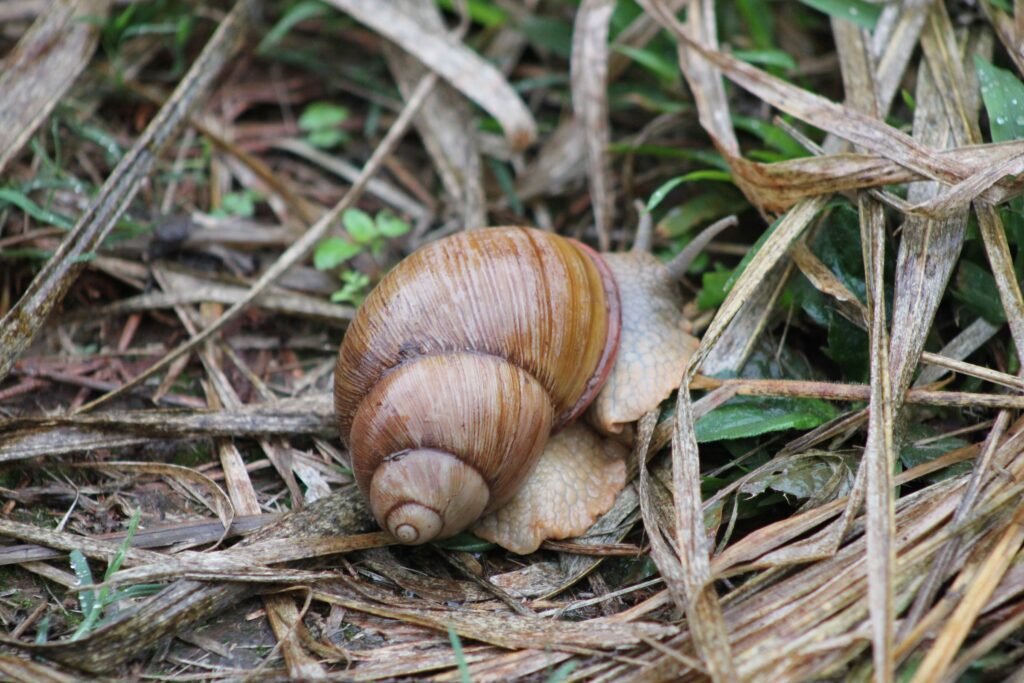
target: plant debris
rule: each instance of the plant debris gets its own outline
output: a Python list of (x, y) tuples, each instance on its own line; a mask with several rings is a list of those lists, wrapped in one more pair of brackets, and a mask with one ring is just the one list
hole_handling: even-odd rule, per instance
[[(0, 561), (0, 676), (14, 680), (76, 680), (84, 674), (202, 680), (227, 678), (608, 681), (1004, 680), (1024, 667), (1024, 377), (1024, 24), (1021, 3), (870, 3), (859, 0), (736, 1), (274, 0), (29, 0), (0, 7)], [(461, 229), (519, 223), (556, 231), (608, 251), (643, 244), (681, 276), (698, 347), (671, 400), (627, 429), (629, 483), (590, 531), (519, 557), (469, 534), (417, 548), (399, 546), (372, 521), (338, 441), (329, 388), (337, 345), (368, 289), (412, 249)]]

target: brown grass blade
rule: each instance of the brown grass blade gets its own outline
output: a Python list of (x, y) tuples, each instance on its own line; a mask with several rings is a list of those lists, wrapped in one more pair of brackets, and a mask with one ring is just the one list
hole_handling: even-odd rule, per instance
[[(112, 473), (136, 472), (164, 477), (186, 491), (193, 498), (209, 509), (220, 520), (224, 534), (230, 528), (235, 516), (235, 508), (223, 489), (208, 476), (194, 469), (171, 463), (154, 463), (127, 461), (105, 461), (101, 463), (81, 463), (80, 467)], [(254, 512), (242, 513), (249, 515), (261, 515), (263, 511), (257, 508)]]
[(577, 120), (582, 127), (585, 143), (587, 174), (600, 251), (607, 251), (611, 248), (610, 233), (615, 217), (615, 198), (609, 153), (610, 133), (608, 118), (608, 29), (615, 3), (611, 0), (583, 0), (576, 15), (573, 34), (571, 74), (573, 109)]
[(662, 528), (655, 514), (649, 474), (646, 462), (650, 443), (657, 420), (657, 414), (652, 412), (644, 416), (638, 424), (634, 448), (634, 458), (638, 468), (637, 491), (641, 513), (651, 548), (651, 556), (665, 581), (670, 595), (680, 612), (685, 612), (687, 603), (685, 580), (677, 550), (672, 544), (669, 537), (671, 530)]
[(9, 680), (21, 683), (73, 683), (80, 680), (79, 676), (60, 671), (44, 664), (3, 654), (0, 658), (0, 674)]
[[(760, 163), (741, 158), (727, 158), (749, 198), (767, 211), (780, 212), (787, 209), (798, 200), (819, 195), (924, 180), (925, 176), (878, 155), (844, 153), (795, 159), (771, 163)], [(959, 148), (937, 152), (937, 156), (965, 169), (970, 177), (984, 172), (993, 165), (1005, 165), (1013, 169), (1015, 160), (1020, 158), (1022, 141)], [(979, 195), (988, 201), (999, 203), (1018, 195), (1024, 190), (1024, 182), (1019, 178), (1003, 178)], [(925, 203), (919, 211), (912, 205), (905, 208), (909, 211), (917, 211), (923, 215), (944, 214), (949, 209), (943, 204), (934, 209)]]
[(800, 240), (789, 250), (794, 262), (801, 272), (817, 290), (835, 299), (838, 311), (849, 320), (859, 326), (867, 326), (868, 314), (867, 309), (860, 301), (818, 257), (808, 247), (805, 240)]
[(333, 409), (329, 396), (321, 395), (307, 399), (284, 399), (270, 404), (249, 404), (237, 410), (205, 411), (151, 410), (109, 412), (93, 416), (42, 418), (23, 418), (0, 420), (0, 461), (67, 453), (86, 449), (139, 443), (149, 439), (258, 436), (278, 434), (329, 434), (334, 427)]
[[(892, 489), (892, 470), (895, 462), (894, 423), (897, 409), (893, 402), (889, 358), (889, 340), (884, 289), (885, 245), (885, 218), (881, 204), (862, 192), (857, 198), (862, 248), (867, 286), (867, 319), (869, 327), (870, 361), (870, 392), (868, 428), (862, 463), (865, 485), (868, 612), (869, 616), (875, 681), (892, 681), (895, 673), (893, 646), (895, 610), (894, 601), (894, 495)], [(861, 31), (850, 23), (832, 18), (832, 26), (839, 52), (847, 106), (877, 120), (880, 111), (868, 47)]]
[(785, 255), (791, 245), (796, 241), (827, 202), (827, 196), (802, 201), (791, 209), (774, 227), (770, 235), (739, 277), (702, 337), (701, 343), (691, 362), (693, 368), (699, 368), (701, 363), (722, 335), (729, 323), (748, 299), (754, 296), (767, 274)]
[[(901, 630), (900, 649), (907, 650), (919, 640), (913, 637), (911, 630), (916, 628), (925, 610), (930, 606), (962, 540), (954, 537), (946, 545), (938, 555), (905, 617)], [(977, 500), (983, 482), (989, 476), (991, 463), (1009, 424), (1009, 412), (1003, 411), (998, 416), (996, 422), (981, 448), (981, 454), (974, 469), (966, 492), (957, 507), (952, 520), (953, 525), (961, 525), (967, 521)], [(947, 611), (936, 606), (935, 612), (942, 613)]]
[[(960, 361), (973, 353), (992, 338), (999, 330), (1001, 326), (996, 326), (982, 318), (978, 318), (959, 333), (939, 351), (939, 355), (944, 358)], [(933, 366), (924, 368), (914, 383), (915, 387), (927, 386), (938, 381), (946, 374), (943, 368)]]
[[(890, 349), (894, 398), (899, 406), (903, 401), (903, 394), (911, 382), (928, 334), (963, 244), (966, 228), (966, 211), (961, 211), (958, 215), (938, 220), (911, 216), (903, 223), (903, 233), (898, 252), (893, 307), (893, 329)], [(935, 118), (941, 113), (938, 96), (927, 70), (919, 75), (917, 95), (919, 105), (915, 111), (914, 133), (926, 144), (946, 145), (944, 126)], [(938, 189), (934, 183), (918, 183), (911, 186), (909, 193), (910, 201), (918, 201), (935, 195)]]
[(701, 501), (699, 455), (694, 428), (694, 415), (687, 380), (693, 374), (700, 361), (699, 351), (691, 360), (678, 393), (675, 425), (672, 442), (672, 490), (675, 503), (676, 541), (685, 589), (687, 620), (698, 651), (713, 680), (726, 682), (739, 680), (719, 599), (712, 581), (708, 543)]
[(874, 80), (877, 100), (880, 114), (888, 112), (916, 48), (919, 36), (927, 16), (929, 2), (911, 2), (889, 7), (879, 20), (871, 37), (871, 54), (877, 57), (877, 67)]
[[(223, 526), (219, 521), (198, 521), (153, 527), (138, 530), (132, 540), (132, 547), (150, 548), (184, 544), (190, 546), (215, 542), (224, 535)], [(22, 544), (0, 548), (0, 566), (24, 562), (56, 559), (66, 556), (62, 551), (37, 544)], [(261, 514), (256, 516), (236, 516), (233, 521), (228, 536), (235, 536), (252, 531), (276, 520), (280, 516), (275, 514)], [(99, 539), (108, 541), (122, 541), (126, 535), (123, 531), (107, 534), (100, 534)]]
[[(760, 396), (786, 396), (816, 398), (827, 400), (852, 401), (869, 401), (871, 388), (867, 385), (860, 385), (798, 380), (720, 379), (699, 375), (690, 384), (690, 389), (716, 389), (720, 387), (730, 387), (737, 395)], [(972, 407), (991, 409), (1024, 409), (1024, 396), (931, 390), (927, 389), (912, 389), (905, 394), (905, 402), (923, 405), (941, 405), (967, 408)]]
[(794, 86), (731, 56), (708, 48), (680, 32), (675, 32), (677, 37), (710, 61), (734, 82), (771, 105), (785, 112), (932, 179), (955, 182), (969, 174), (965, 168), (939, 156), (934, 151), (920, 145), (909, 136), (871, 117)]
[(979, 200), (974, 203), (974, 208), (993, 274), (1017, 352), (1024, 353), (1024, 299), (1016, 276), (1004, 226), (998, 212), (989, 202)]
[(317, 591), (314, 599), (367, 613), (393, 618), (445, 632), (449, 625), (462, 637), (506, 648), (550, 649), (571, 652), (578, 652), (593, 648), (614, 650), (638, 643), (642, 636), (662, 637), (674, 631), (673, 627), (650, 624), (621, 624), (599, 619), (593, 619), (581, 622), (561, 621), (522, 616), (451, 609), (421, 609), (407, 606), (392, 597), (387, 604), (374, 602), (361, 597), (356, 597), (348, 590), (340, 586), (330, 592)]
[(0, 60), (0, 173), (42, 123), (89, 63), (99, 38), (100, 29), (97, 23), (85, 21), (86, 18), (102, 18), (108, 15), (110, 0), (61, 0), (49, 4), (47, 9), (21, 38), (12, 52)]
[(943, 674), (953, 660), (975, 620), (1024, 543), (1024, 505), (1019, 507), (994, 547), (966, 586), (966, 593), (916, 671), (911, 681), (915, 683), (944, 679)]
[[(213, 281), (190, 274), (154, 266), (166, 275), (170, 291), (145, 293), (86, 310), (71, 315), (84, 319), (122, 315), (184, 305), (210, 302), (227, 305), (234, 305), (244, 300), (248, 290), (242, 286)], [(336, 326), (345, 326), (356, 313), (353, 307), (329, 303), (318, 297), (277, 288), (273, 288), (258, 301), (259, 308), (284, 314), (308, 317)]]
[(892, 473), (896, 457), (894, 441), (894, 406), (888, 354), (889, 339), (885, 306), (884, 269), (885, 220), (881, 204), (862, 194), (859, 199), (862, 239), (868, 288), (868, 307), (870, 327), (871, 389), (867, 440), (863, 456), (866, 469), (866, 549), (868, 556), (868, 597), (876, 681), (892, 681), (894, 676), (893, 641), (895, 611), (893, 586), (895, 560), (893, 538), (895, 530)]
[[(579, 120), (574, 117), (561, 122), (555, 131), (543, 143), (537, 156), (517, 179), (517, 192), (520, 198), (527, 201), (541, 195), (555, 194), (581, 177), (585, 168), (585, 151), (583, 130)], [(637, 48), (645, 46), (660, 30), (660, 26), (647, 14), (641, 14), (616, 37), (616, 44)], [(622, 52), (613, 52), (609, 57), (607, 79), (609, 83), (618, 79), (633, 61)], [(684, 4), (686, 0), (671, 0), (667, 3), (676, 11)]]

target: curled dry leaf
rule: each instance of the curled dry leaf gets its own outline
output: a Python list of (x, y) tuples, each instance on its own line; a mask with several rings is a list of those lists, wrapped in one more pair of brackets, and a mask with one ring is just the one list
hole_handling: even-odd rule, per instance
[(615, 4), (612, 0), (584, 0), (577, 12), (573, 35), (571, 76), (574, 113), (583, 129), (590, 194), (601, 252), (610, 249), (610, 231), (614, 221), (615, 199), (608, 148), (610, 141), (607, 83), (608, 67), (608, 49), (607, 40), (609, 25)]

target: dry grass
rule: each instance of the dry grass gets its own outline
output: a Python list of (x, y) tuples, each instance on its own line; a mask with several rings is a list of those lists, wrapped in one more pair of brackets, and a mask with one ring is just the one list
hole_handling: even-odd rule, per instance
[[(550, 2), (391, 0), (201, 3), (178, 0), (19, 0), (0, 7), (0, 314), (0, 458), (3, 489), (0, 672), (15, 681), (73, 680), (83, 672), (184, 681), (228, 678), (641, 681), (996, 680), (1019, 675), (1024, 656), (1024, 419), (1022, 413), (1024, 183), (1024, 5), (923, 2), (872, 4), (851, 0), (796, 2), (673, 0)], [(335, 347), (365, 285), (423, 242), (478, 224), (535, 223), (611, 249), (633, 242), (637, 199), (654, 211), (657, 254), (685, 249), (700, 225), (736, 213), (740, 218), (689, 273), (701, 343), (672, 404), (638, 422), (631, 464), (636, 477), (588, 534), (519, 558), (467, 537), (435, 547), (396, 548), (371, 523), (337, 447), (328, 394)], [(375, 237), (340, 268), (344, 219), (357, 206), (372, 214), (385, 210), (409, 223), (409, 233)], [(142, 528), (125, 533), (136, 511)]]

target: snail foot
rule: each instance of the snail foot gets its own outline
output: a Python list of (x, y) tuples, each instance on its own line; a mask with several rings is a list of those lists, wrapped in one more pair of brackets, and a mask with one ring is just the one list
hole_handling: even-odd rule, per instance
[(533, 553), (544, 540), (569, 538), (582, 534), (603, 514), (609, 510), (626, 481), (626, 449), (619, 444), (602, 438), (584, 425), (574, 424), (552, 437), (526, 482), (508, 504), (481, 519), (471, 530), (475, 535), (519, 554)]

